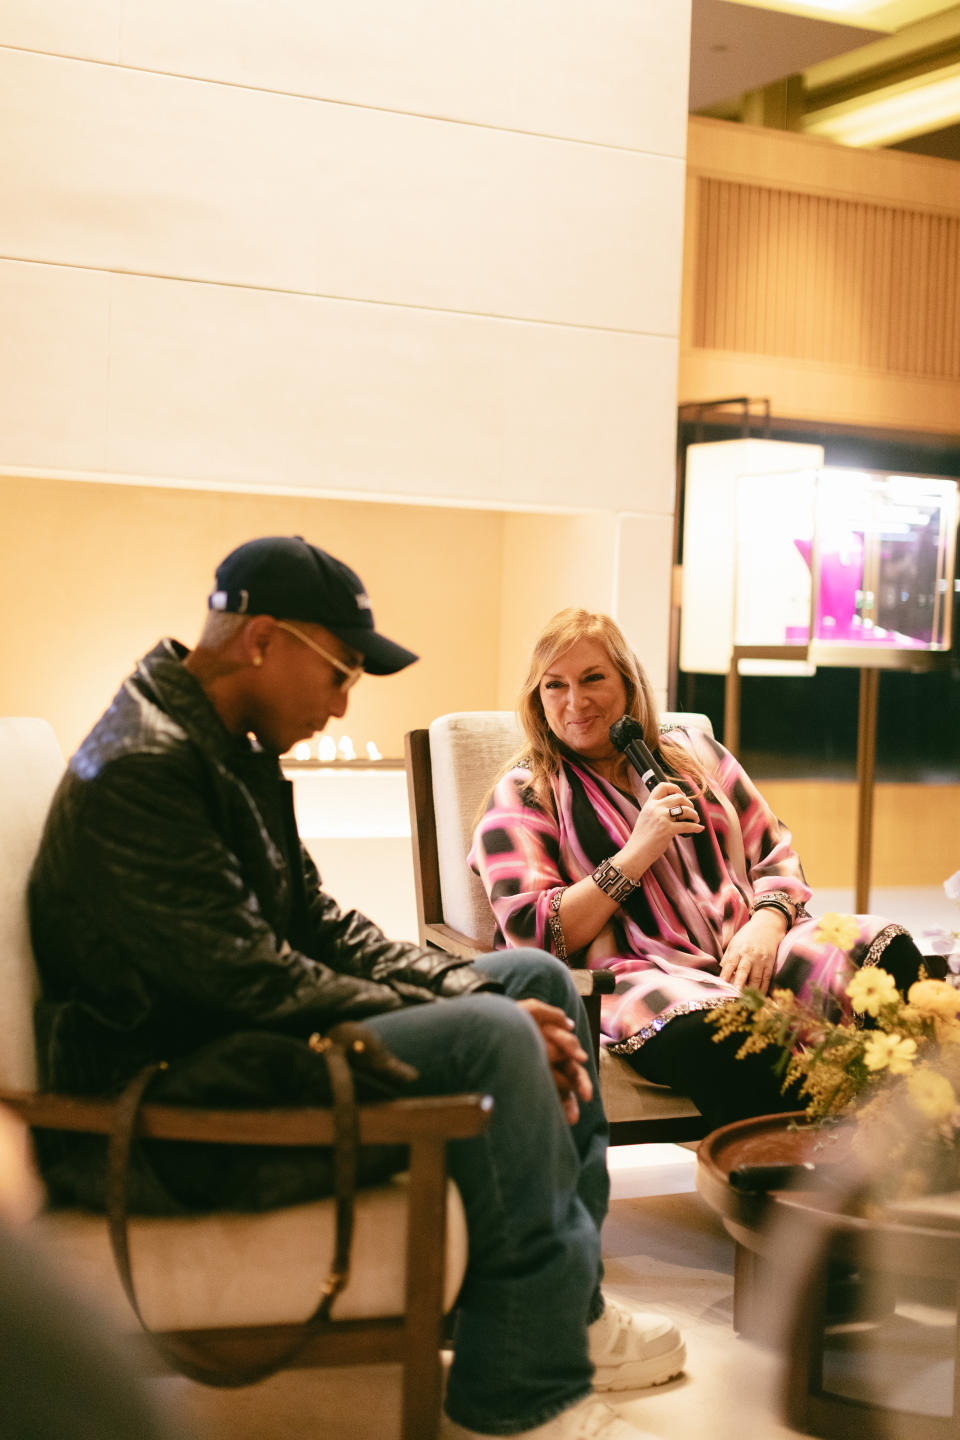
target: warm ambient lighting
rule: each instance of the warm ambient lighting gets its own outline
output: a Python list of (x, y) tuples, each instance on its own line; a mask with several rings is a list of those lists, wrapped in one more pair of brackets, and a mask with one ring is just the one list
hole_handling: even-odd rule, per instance
[(872, 29), (894, 32), (906, 26), (931, 17), (950, 7), (954, 0), (732, 0), (737, 4), (798, 16), (822, 20), (831, 20)]
[(960, 121), (960, 65), (953, 65), (854, 99), (847, 100), (821, 110), (808, 112), (803, 121), (805, 132), (856, 147), (892, 144)]

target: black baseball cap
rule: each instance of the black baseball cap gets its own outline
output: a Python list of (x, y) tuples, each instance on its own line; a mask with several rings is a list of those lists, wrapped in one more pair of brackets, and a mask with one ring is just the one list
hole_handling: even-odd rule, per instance
[(320, 624), (362, 655), (364, 671), (378, 675), (393, 674), (420, 658), (416, 654), (376, 632), (370, 602), (360, 578), (347, 565), (299, 536), (259, 538), (245, 543), (230, 553), (216, 569), (216, 588), (207, 601), (209, 610), (241, 614), (268, 614), (278, 619)]

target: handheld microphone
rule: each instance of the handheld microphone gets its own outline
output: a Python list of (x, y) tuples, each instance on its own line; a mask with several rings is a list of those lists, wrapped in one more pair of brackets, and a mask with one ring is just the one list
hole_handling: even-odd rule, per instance
[(609, 736), (614, 747), (624, 755), (640, 776), (643, 782), (650, 791), (658, 784), (667, 781), (667, 777), (658, 762), (644, 742), (642, 724), (629, 716), (625, 715), (610, 727)]

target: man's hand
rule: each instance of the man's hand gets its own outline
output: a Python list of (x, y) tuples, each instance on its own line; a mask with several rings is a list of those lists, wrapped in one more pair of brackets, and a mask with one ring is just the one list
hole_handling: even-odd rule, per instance
[(732, 939), (721, 959), (720, 977), (741, 989), (749, 985), (767, 994), (774, 971), (778, 948), (788, 928), (786, 917), (778, 910), (768, 907), (757, 911)]
[(583, 1063), (588, 1058), (572, 1029), (573, 1023), (563, 1010), (540, 1000), (529, 998), (517, 1002), (531, 1017), (538, 1026), (546, 1047), (548, 1061), (567, 1121), (572, 1125), (579, 1119), (579, 1101), (592, 1099), (593, 1085)]

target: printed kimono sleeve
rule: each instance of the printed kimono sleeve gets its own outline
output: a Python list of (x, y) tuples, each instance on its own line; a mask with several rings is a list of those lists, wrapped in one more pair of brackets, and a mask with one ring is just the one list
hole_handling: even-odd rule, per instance
[(754, 783), (736, 759), (718, 742), (704, 733), (691, 731), (687, 733), (699, 758), (707, 769), (711, 784), (719, 788), (736, 813), (742, 838), (745, 876), (756, 899), (765, 893), (778, 892), (786, 895), (801, 916), (812, 892), (806, 882), (799, 857), (793, 848), (791, 831), (776, 816)]
[(481, 878), (506, 947), (534, 946), (548, 951), (553, 949), (549, 919), (551, 899), (566, 883), (559, 866), (559, 833), (556, 819), (537, 804), (530, 788), (528, 771), (519, 767), (506, 775), (496, 784), (485, 813), (477, 826), (468, 862)]

